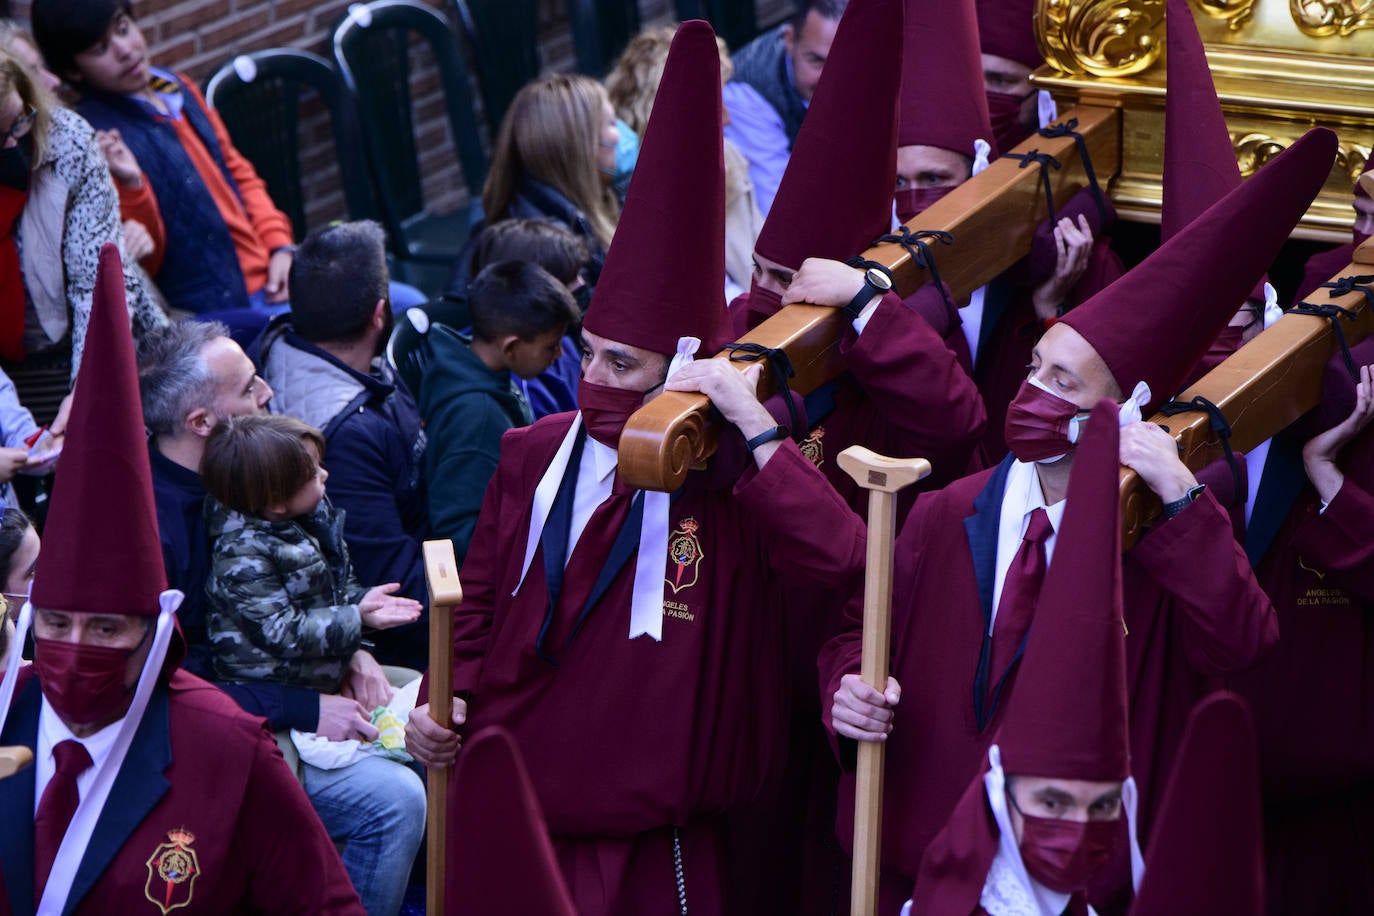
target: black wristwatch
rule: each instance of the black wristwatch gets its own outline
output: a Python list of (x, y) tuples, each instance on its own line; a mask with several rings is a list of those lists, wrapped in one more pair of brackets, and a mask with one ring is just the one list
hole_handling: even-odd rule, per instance
[(871, 301), (874, 296), (884, 294), (893, 288), (893, 282), (889, 273), (879, 266), (874, 266), (870, 263), (863, 275), (864, 285), (843, 310), (850, 320), (857, 320), (865, 306)]
[(1180, 499), (1163, 504), (1163, 511), (1166, 519), (1175, 517), (1195, 501), (1206, 488), (1206, 484), (1199, 484), (1189, 489)]
[(782, 425), (777, 425), (762, 432), (751, 438), (746, 441), (746, 446), (751, 453), (755, 451), (758, 447), (769, 442), (786, 438), (789, 434), (788, 428)]

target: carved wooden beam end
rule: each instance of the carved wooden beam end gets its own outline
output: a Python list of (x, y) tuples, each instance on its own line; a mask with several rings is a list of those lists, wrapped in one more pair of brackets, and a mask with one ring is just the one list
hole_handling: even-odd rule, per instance
[[(660, 394), (633, 415), (621, 435), (618, 452), (619, 473), (627, 484), (638, 489), (672, 492), (682, 485), (689, 470), (700, 465), (715, 452), (717, 439), (708, 399), (704, 395), (667, 391)], [(739, 340), (785, 351), (795, 374), (788, 387), (800, 392), (811, 392), (844, 370), (837, 350), (845, 324), (841, 311), (826, 307), (799, 305), (786, 307)], [(765, 364), (757, 389), (761, 400), (772, 396), (778, 389), (773, 371)], [(731, 364), (742, 372), (753, 363), (738, 359)], [(725, 350), (714, 358), (728, 359), (731, 354)]]

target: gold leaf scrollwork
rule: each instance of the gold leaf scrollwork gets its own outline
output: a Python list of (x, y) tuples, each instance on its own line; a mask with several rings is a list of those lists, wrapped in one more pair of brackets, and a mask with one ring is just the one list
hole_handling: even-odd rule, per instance
[(1289, 0), (1290, 15), (1300, 31), (1311, 37), (1324, 38), (1335, 36), (1346, 37), (1360, 30), (1374, 28), (1374, 0)]
[(1240, 29), (1252, 18), (1256, 0), (1192, 0), (1202, 13), (1210, 18), (1226, 22), (1228, 27), (1232, 32)]
[(1050, 65), (1063, 72), (1108, 77), (1124, 77), (1145, 71), (1158, 59), (1163, 43), (1165, 0), (1038, 0), (1037, 33), (1041, 49)]
[(1267, 134), (1251, 133), (1240, 135), (1232, 135), (1233, 145), (1242, 176), (1248, 177), (1289, 145), (1291, 140), (1284, 138), (1277, 138)]
[(1368, 164), (1371, 151), (1370, 147), (1352, 144), (1348, 145), (1343, 144), (1339, 147), (1336, 163), (1336, 167), (1349, 177), (1352, 183), (1356, 182), (1361, 174), (1369, 168)]

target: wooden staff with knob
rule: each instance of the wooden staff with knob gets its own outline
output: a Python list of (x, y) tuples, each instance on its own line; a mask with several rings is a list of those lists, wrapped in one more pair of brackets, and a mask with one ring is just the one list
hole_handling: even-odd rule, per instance
[[(432, 720), (446, 728), (452, 728), (453, 668), (453, 610), (462, 600), (462, 592), (453, 545), (449, 538), (424, 541), (423, 554), (429, 597), (430, 623), (429, 675), (429, 709)], [(426, 912), (438, 916), (445, 914), (446, 823), (449, 769), (429, 769), (427, 773), (427, 837), (428, 843)]]
[[(893, 548), (896, 530), (895, 493), (929, 475), (932, 468), (927, 460), (887, 458), (858, 445), (847, 448), (837, 456), (838, 465), (862, 488), (869, 491), (861, 671), (862, 681), (884, 693), (889, 671), (890, 624), (893, 577)], [(876, 913), (880, 860), (881, 816), (885, 744), (878, 742), (859, 742), (857, 762), (851, 900), (851, 916), (872, 916)]]

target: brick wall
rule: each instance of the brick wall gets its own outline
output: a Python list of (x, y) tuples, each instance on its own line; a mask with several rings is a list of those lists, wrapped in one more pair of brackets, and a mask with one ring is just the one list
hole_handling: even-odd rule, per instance
[[(186, 72), (202, 86), (219, 66), (241, 53), (277, 47), (299, 47), (331, 58), (329, 37), (353, 0), (133, 0), (133, 12), (149, 43), (152, 59), (158, 64)], [(417, 49), (411, 79), (416, 108), (416, 133), (427, 207), (441, 213), (467, 204), (468, 197), (443, 114), (437, 74), (426, 53)], [(307, 105), (301, 123), (301, 154), (307, 221), (312, 226), (347, 215), (333, 158), (332, 139), (322, 107)], [(545, 70), (562, 71), (574, 69), (573, 47), (565, 12), (565, 0), (540, 0), (538, 16), (542, 59)], [(674, 0), (638, 0), (642, 23), (647, 27), (675, 21)], [(774, 22), (791, 8), (791, 0), (757, 0), (760, 22)], [(30, 0), (10, 0), (11, 14), (27, 20)], [(447, 0), (420, 0), (448, 15)]]

